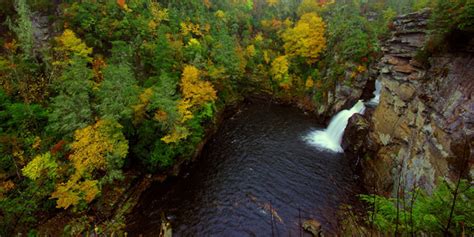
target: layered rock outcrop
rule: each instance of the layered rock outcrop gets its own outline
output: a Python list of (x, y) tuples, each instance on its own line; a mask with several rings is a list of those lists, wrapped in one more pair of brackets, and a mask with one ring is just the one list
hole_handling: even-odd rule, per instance
[(371, 190), (380, 193), (392, 192), (398, 181), (405, 190), (411, 190), (415, 185), (429, 191), (436, 185), (439, 177), (452, 178), (458, 176), (460, 171), (470, 169), (474, 152), (473, 140), (474, 134), (474, 58), (472, 52), (456, 52), (444, 53), (430, 58), (431, 67), (427, 69), (415, 58), (427, 39), (427, 27), (430, 10), (424, 10), (419, 12), (397, 17), (393, 24), (392, 37), (383, 44), (384, 57), (380, 60), (378, 80), (382, 83), (380, 102), (369, 120), (372, 129), (369, 134), (371, 154), (368, 159), (364, 159), (363, 166), (364, 181)]
[[(318, 105), (316, 109), (316, 113), (318, 116), (327, 120), (342, 110), (351, 108), (359, 99), (369, 99), (372, 95), (371, 89), (374, 87), (373, 83), (378, 72), (374, 70), (370, 69), (359, 74), (354, 77), (353, 75), (353, 71), (349, 70), (345, 71), (344, 79), (344, 83), (336, 83), (334, 90), (327, 91), (327, 101), (323, 104)], [(348, 63), (345, 66), (348, 68), (353, 68), (357, 65)], [(373, 85), (369, 85), (371, 81)]]

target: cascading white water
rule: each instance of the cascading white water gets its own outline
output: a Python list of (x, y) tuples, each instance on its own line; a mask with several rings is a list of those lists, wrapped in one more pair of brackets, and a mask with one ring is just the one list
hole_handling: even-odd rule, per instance
[(328, 127), (324, 130), (320, 130), (311, 132), (305, 139), (309, 143), (318, 147), (336, 152), (343, 152), (341, 145), (343, 135), (349, 119), (352, 115), (356, 113), (363, 114), (365, 110), (365, 106), (362, 100), (359, 100), (351, 109), (342, 111), (337, 114), (332, 118), (330, 123)]
[(376, 80), (375, 83), (375, 91), (373, 92), (374, 96), (368, 103), (370, 105), (371, 105), (375, 106), (379, 104), (380, 98), (381, 88), (382, 86), (380, 81), (378, 80)]

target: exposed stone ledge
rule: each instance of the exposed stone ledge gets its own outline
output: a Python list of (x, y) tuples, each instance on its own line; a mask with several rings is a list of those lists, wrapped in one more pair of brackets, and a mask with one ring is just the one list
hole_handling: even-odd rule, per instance
[(474, 56), (472, 52), (438, 55), (430, 59), (432, 68), (426, 69), (414, 57), (423, 46), (427, 37), (427, 27), (430, 11), (426, 9), (419, 12), (397, 17), (393, 23), (392, 38), (382, 43), (384, 56), (378, 64), (379, 72), (378, 79), (382, 84), (380, 103), (369, 120), (370, 124), (369, 141), (366, 145), (370, 159), (364, 159), (362, 164), (364, 180), (369, 190), (381, 193), (390, 193), (393, 189), (396, 180), (401, 176), (401, 186), (407, 190), (411, 190), (415, 184), (429, 191), (436, 185), (438, 177), (451, 178), (459, 169), (459, 161), (466, 159), (465, 154), (473, 157), (474, 149), (462, 144), (474, 141)]

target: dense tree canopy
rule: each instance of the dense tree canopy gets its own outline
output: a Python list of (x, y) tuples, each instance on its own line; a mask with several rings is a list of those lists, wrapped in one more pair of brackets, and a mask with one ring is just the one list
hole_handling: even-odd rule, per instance
[[(465, 0), (386, 1), (382, 0), (327, 1), (319, 0), (184, 0), (126, 0), (108, 1), (86, 0), (79, 1), (13, 0), (0, 3), (0, 30), (0, 235), (5, 236), (37, 228), (41, 218), (49, 218), (60, 210), (69, 215), (68, 235), (76, 235), (94, 228), (120, 229), (124, 226), (101, 220), (94, 223), (86, 217), (105, 210), (112, 197), (122, 196), (125, 189), (116, 188), (130, 183), (130, 179), (143, 174), (164, 172), (179, 161), (190, 158), (224, 107), (255, 93), (301, 104), (305, 109), (313, 110), (328, 102), (327, 96), (339, 83), (351, 84), (351, 78), (345, 76), (365, 73), (380, 51), (378, 40), (386, 36), (390, 20), (394, 15), (429, 6), (434, 7), (432, 27), (433, 34), (441, 38), (453, 31), (472, 32), (473, 4)], [(47, 23), (42, 25), (38, 23), (38, 16)]]

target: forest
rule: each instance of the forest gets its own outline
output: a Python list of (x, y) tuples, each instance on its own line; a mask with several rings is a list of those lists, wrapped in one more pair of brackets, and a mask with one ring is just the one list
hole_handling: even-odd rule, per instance
[[(474, 2), (470, 0), (190, 0), (183, 1), (173, 0), (1, 0), (0, 7), (0, 236), (10, 236), (21, 233), (32, 237), (59, 227), (52, 233), (73, 236), (89, 233), (93, 236), (123, 235), (127, 224), (125, 216), (134, 203), (121, 200), (140, 179), (149, 175), (166, 176), (172, 168), (193, 157), (213, 128), (219, 125), (224, 110), (253, 96), (269, 98), (314, 113), (327, 102), (337, 85), (351, 86), (357, 78), (367, 77), (371, 66), (383, 53), (380, 41), (388, 38), (394, 17), (427, 8), (433, 9), (429, 23), (430, 39), (418, 57), (425, 59), (444, 50), (446, 36), (455, 31), (474, 32)], [(372, 227), (383, 232), (394, 226), (387, 215)], [(465, 188), (468, 199), (457, 204), (472, 212), (473, 188)], [(467, 227), (453, 226), (453, 233), (459, 234), (462, 228), (473, 230), (472, 214), (462, 217)], [(379, 203), (391, 205), (390, 199), (380, 199)], [(367, 195), (366, 201), (373, 204), (378, 201)], [(60, 216), (53, 224), (45, 224), (50, 219)]]

